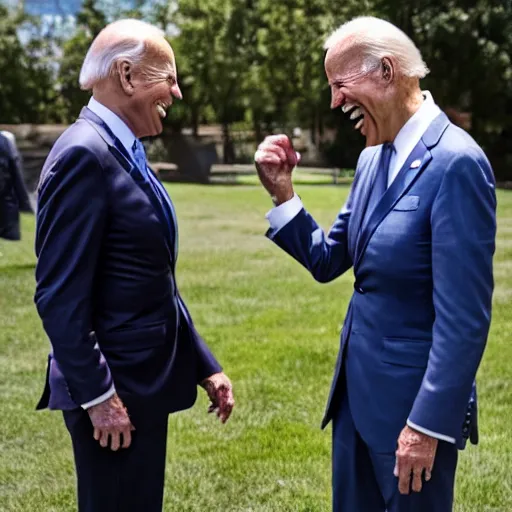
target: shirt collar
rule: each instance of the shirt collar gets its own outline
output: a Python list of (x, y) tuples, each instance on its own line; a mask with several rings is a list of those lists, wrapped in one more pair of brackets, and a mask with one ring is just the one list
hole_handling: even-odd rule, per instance
[(102, 119), (128, 152), (129, 155), (133, 155), (132, 147), (136, 137), (130, 129), (122, 119), (109, 109), (99, 102), (92, 96), (88, 104), (88, 108), (95, 114)]
[(393, 142), (398, 158), (403, 157), (404, 161), (419, 141), (433, 120), (438, 116), (441, 111), (435, 103), (431, 94), (429, 91), (423, 91), (424, 101), (421, 106), (411, 118), (406, 123), (399, 132)]

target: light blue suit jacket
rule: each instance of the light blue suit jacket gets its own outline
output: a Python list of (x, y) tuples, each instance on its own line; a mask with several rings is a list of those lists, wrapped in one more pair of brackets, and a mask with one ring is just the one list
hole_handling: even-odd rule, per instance
[(393, 452), (400, 432), (408, 420), (416, 425), (455, 440), (462, 449), (468, 436), (477, 441), (477, 424), (475, 376), (485, 348), (490, 324), (493, 283), (492, 261), (495, 248), (496, 222), (495, 181), (491, 167), (482, 150), (468, 134), (450, 123), (445, 114), (440, 114), (431, 124), (368, 219), (363, 216), (377, 169), (382, 146), (367, 148), (362, 152), (348, 199), (327, 236), (304, 209), (290, 222), (277, 232), (270, 230), (266, 235), (309, 270), (315, 279), (321, 282), (332, 281), (353, 266), (355, 278), (354, 290), (342, 332), (340, 349), (323, 426), (329, 422), (340, 393), (340, 372), (345, 372), (350, 407), (356, 427), (367, 444), (377, 452)]

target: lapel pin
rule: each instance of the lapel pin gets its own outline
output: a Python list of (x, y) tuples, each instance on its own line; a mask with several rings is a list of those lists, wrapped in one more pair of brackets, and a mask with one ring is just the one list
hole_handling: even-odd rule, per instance
[(421, 163), (421, 161), (422, 160), (418, 159), (412, 162), (410, 166), (411, 169), (415, 169), (419, 167)]

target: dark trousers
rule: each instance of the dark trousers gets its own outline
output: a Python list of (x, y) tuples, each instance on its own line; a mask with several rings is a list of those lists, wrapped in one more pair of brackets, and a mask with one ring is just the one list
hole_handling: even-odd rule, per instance
[(445, 442), (439, 442), (431, 480), (423, 485), (422, 492), (402, 496), (398, 491), (398, 479), (394, 477), (395, 453), (375, 453), (365, 444), (355, 428), (347, 398), (345, 393), (333, 420), (333, 453), (332, 457), (333, 467), (333, 512), (451, 512), (453, 504), (454, 483), (458, 452), (456, 446)]
[(136, 430), (132, 434), (132, 445), (127, 449), (119, 449), (116, 453), (108, 448), (102, 448), (93, 437), (93, 429), (87, 412), (81, 409), (70, 411), (64, 411), (64, 419), (72, 440), (77, 477), (78, 512), (161, 512), (163, 500), (168, 416), (162, 414), (161, 417), (134, 422)]

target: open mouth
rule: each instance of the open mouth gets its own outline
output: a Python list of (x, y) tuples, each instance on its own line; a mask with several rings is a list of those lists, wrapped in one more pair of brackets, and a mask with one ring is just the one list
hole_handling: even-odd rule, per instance
[(159, 115), (162, 119), (166, 117), (167, 113), (168, 112), (166, 112), (170, 105), (167, 104), (163, 102), (159, 102), (156, 104), (156, 108), (157, 110)]
[(361, 130), (363, 126), (364, 122), (364, 115), (363, 108), (359, 105), (347, 102), (342, 106), (342, 110), (344, 114), (348, 116), (353, 125), (355, 130)]

